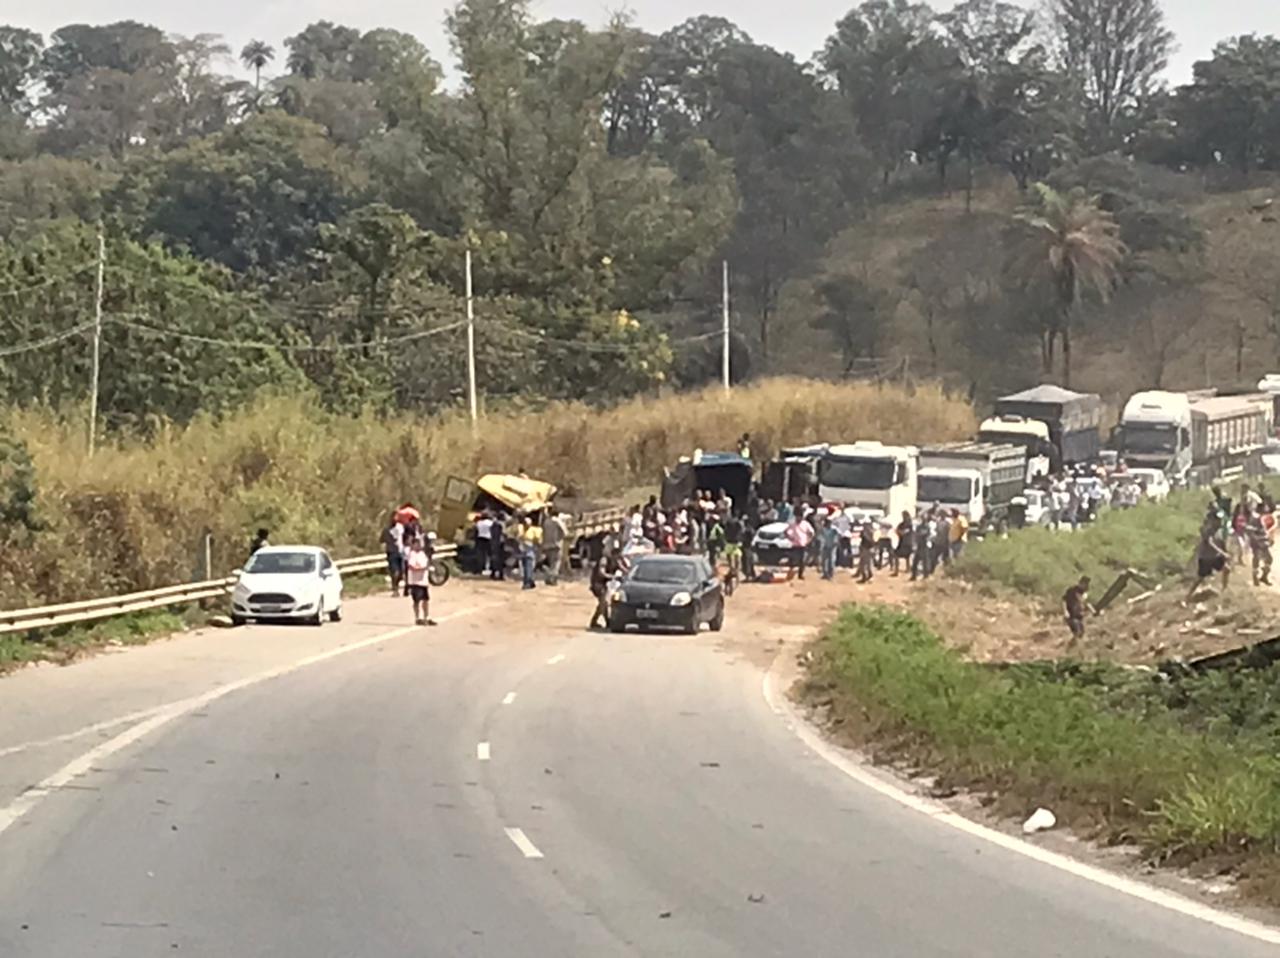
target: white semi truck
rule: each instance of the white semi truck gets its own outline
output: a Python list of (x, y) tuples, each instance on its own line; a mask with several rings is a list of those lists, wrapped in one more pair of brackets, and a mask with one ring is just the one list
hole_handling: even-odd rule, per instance
[(1133, 468), (1160, 468), (1174, 484), (1201, 487), (1220, 479), (1227, 480), (1261, 472), (1261, 454), (1272, 435), (1275, 418), (1273, 397), (1265, 393), (1220, 394), (1213, 390), (1184, 393), (1148, 390), (1134, 394), (1125, 405), (1116, 434), (1117, 453)]
[(987, 419), (981, 424), (977, 438), (979, 442), (997, 444), (1017, 444), (1025, 450), (1026, 473), (1024, 480), (1028, 485), (1039, 476), (1045, 476), (1051, 473), (1053, 447), (1049, 427), (1045, 422), (1016, 415), (1002, 415)]
[(895, 519), (905, 511), (915, 514), (917, 503), (918, 448), (908, 446), (889, 446), (876, 441), (860, 441), (850, 444), (829, 446), (823, 453), (819, 465), (819, 494), (823, 501), (835, 503)]
[(1026, 479), (1026, 449), (1020, 445), (1004, 443), (954, 442), (921, 449), (917, 501), (926, 508), (934, 504), (961, 512), (975, 529), (1001, 525), (1006, 521), (1011, 503), (1023, 492)]

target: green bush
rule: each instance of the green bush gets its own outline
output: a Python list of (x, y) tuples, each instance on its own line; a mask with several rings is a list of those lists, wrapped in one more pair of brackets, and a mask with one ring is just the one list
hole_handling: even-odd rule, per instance
[(1207, 501), (1206, 493), (1184, 492), (1172, 496), (1166, 504), (1146, 503), (1131, 510), (1105, 510), (1095, 522), (1070, 533), (1037, 528), (1016, 531), (1004, 538), (993, 536), (971, 545), (953, 567), (954, 573), (970, 581), (993, 581), (1018, 591), (1057, 602), (1065, 588), (1082, 575), (1090, 575), (1099, 589), (1106, 586), (1114, 576), (1128, 567), (1158, 577), (1175, 577), (1188, 568)]
[(1237, 735), (1230, 740), (1183, 725), (1167, 710), (1132, 711), (1109, 702), (1108, 685), (1093, 670), (1012, 669), (998, 672), (967, 662), (912, 616), (887, 608), (856, 606), (845, 610), (817, 644), (807, 685), (810, 696), (830, 696), (841, 717), (855, 720), (869, 739), (889, 743), (949, 778), (996, 790), (1027, 807), (1050, 806), (1065, 820), (1100, 822), (1110, 834), (1139, 836), (1157, 850), (1201, 853), (1261, 847), (1275, 850), (1280, 835), (1280, 761), (1258, 740)]

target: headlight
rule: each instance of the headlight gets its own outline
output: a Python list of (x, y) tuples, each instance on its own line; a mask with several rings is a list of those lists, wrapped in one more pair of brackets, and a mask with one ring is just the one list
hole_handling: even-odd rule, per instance
[(613, 597), (614, 601), (624, 603), (627, 601), (625, 591), (620, 588), (613, 591)]
[(692, 597), (690, 593), (686, 591), (677, 593), (670, 599), (670, 606), (681, 607), (689, 605), (692, 601)]
[(237, 582), (233, 591), (233, 597), (244, 599), (248, 597), (251, 593), (249, 587), (242, 582)]

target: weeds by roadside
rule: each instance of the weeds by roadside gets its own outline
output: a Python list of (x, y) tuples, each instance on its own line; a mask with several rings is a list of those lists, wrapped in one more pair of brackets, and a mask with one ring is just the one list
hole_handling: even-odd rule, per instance
[[(1042, 665), (996, 670), (967, 662), (914, 617), (894, 609), (848, 607), (816, 644), (800, 694), (838, 732), (861, 744), (872, 744), (881, 757), (905, 761), (940, 775), (945, 781), (993, 794), (998, 811), (1020, 815), (1041, 804), (1052, 808), (1062, 822), (1111, 840), (1138, 840), (1156, 858), (1176, 858), (1180, 863), (1221, 855), (1271, 870), (1280, 841), (1280, 759), (1276, 758), (1274, 733), (1280, 719), (1274, 692), (1228, 733), (1214, 722), (1206, 697), (1197, 710), (1187, 707), (1185, 686), (1163, 685), (1151, 675), (1102, 666)], [(1280, 674), (1259, 673), (1245, 682), (1280, 686)], [(1259, 700), (1258, 684), (1240, 702)], [(1257, 727), (1264, 715), (1270, 734)]]

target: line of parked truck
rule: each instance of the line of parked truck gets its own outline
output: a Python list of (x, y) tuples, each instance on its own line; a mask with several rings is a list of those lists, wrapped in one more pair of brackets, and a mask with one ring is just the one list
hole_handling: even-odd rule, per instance
[(786, 449), (763, 470), (760, 495), (776, 500), (815, 493), (824, 501), (891, 518), (934, 506), (961, 511), (976, 528), (1002, 524), (1034, 507), (1031, 487), (1037, 478), (1103, 465), (1113, 470), (1121, 464), (1138, 471), (1159, 470), (1173, 487), (1195, 487), (1268, 472), (1269, 448), (1280, 459), (1275, 427), (1280, 399), (1280, 375), (1266, 377), (1252, 390), (1144, 391), (1130, 397), (1105, 448), (1102, 441), (1103, 403), (1100, 396), (1042, 385), (998, 399), (973, 440), (920, 447), (887, 445), (874, 441)]

